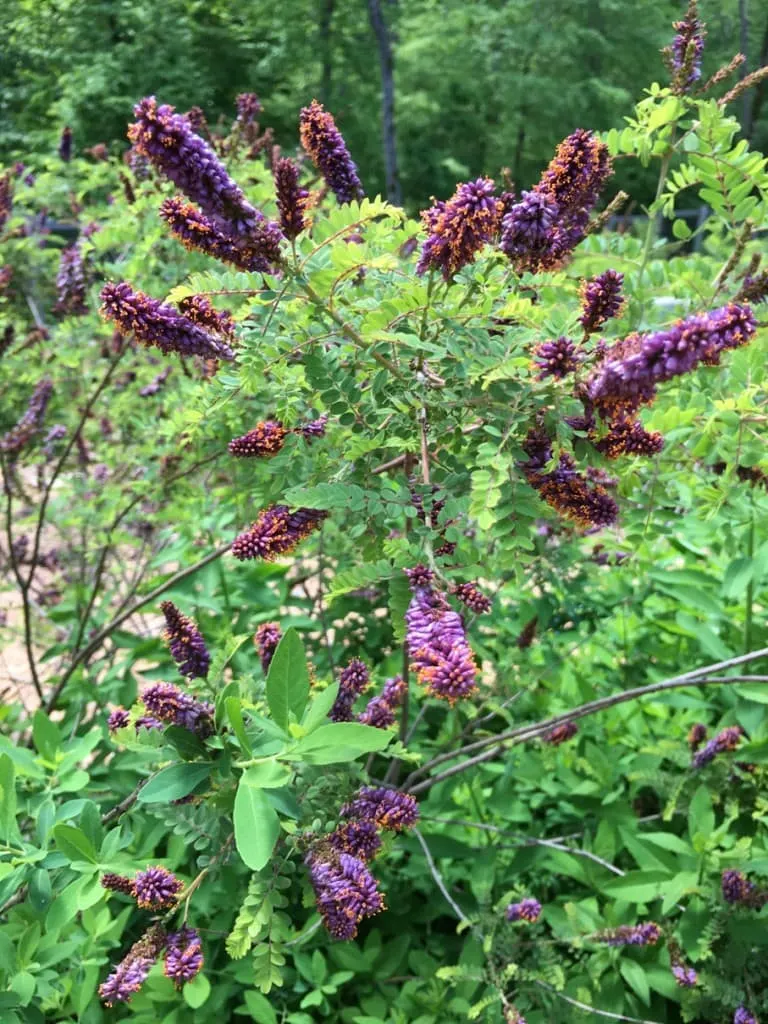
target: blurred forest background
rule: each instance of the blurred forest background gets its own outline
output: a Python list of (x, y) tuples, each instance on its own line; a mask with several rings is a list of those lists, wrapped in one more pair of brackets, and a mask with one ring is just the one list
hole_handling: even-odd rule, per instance
[[(315, 95), (333, 111), (359, 165), (369, 195), (381, 192), (415, 210), (433, 195), (448, 196), (457, 180), (508, 170), (519, 187), (527, 187), (550, 158), (554, 143), (580, 125), (600, 130), (621, 126), (622, 116), (652, 78), (667, 81), (662, 59), (648, 58), (670, 42), (670, 22), (682, 14), (686, 4), (672, 0), (267, 0), (7, 0), (0, 72), (0, 162), (51, 146), (63, 124), (71, 124), (79, 150), (101, 142), (122, 146), (133, 102), (150, 92), (184, 110), (197, 103), (211, 121), (232, 117), (235, 94), (253, 90), (263, 98), (276, 141), (289, 150), (296, 144), (298, 109)], [(739, 50), (747, 56), (744, 73), (768, 62), (768, 4), (754, 0), (703, 0), (700, 6), (708, 30), (703, 79)], [(739, 115), (754, 148), (768, 147), (768, 108), (765, 83), (745, 96)], [(645, 201), (652, 187), (635, 160), (618, 165), (616, 185)]]

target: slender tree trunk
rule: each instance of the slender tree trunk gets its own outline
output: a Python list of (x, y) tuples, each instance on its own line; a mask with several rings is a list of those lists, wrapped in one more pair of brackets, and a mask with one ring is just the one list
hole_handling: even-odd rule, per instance
[(319, 39), (321, 58), (320, 101), (324, 104), (330, 104), (331, 95), (333, 66), (331, 47), (331, 24), (335, 8), (336, 0), (321, 0), (319, 16)]
[[(759, 119), (766, 90), (766, 81), (762, 80), (755, 89), (748, 117), (744, 124), (744, 135), (751, 143), (755, 128)], [(768, 64), (768, 21), (767, 19), (763, 36), (759, 58), (756, 64), (758, 68)]]
[(394, 69), (394, 62), (391, 35), (382, 12), (380, 0), (368, 0), (369, 19), (377, 43), (382, 81), (382, 132), (387, 200), (397, 205), (401, 205), (401, 191), (399, 179), (395, 124)]

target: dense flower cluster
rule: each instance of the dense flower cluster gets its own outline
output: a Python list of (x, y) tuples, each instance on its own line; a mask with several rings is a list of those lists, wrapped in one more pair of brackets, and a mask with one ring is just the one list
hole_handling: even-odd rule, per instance
[(10, 215), (13, 202), (13, 178), (10, 171), (0, 175), (0, 232), (4, 228)]
[(491, 599), (481, 591), (476, 582), (466, 582), (457, 585), (453, 592), (456, 598), (464, 604), (472, 611), (476, 614), (483, 614), (490, 611), (492, 606)]
[(329, 845), (339, 853), (343, 852), (349, 854), (366, 862), (372, 860), (381, 847), (382, 842), (377, 825), (373, 822), (352, 820), (341, 824), (327, 837)]
[(261, 102), (257, 94), (253, 93), (240, 93), (236, 98), (237, 117), (235, 123), (235, 129), (243, 133), (247, 141), (252, 142), (258, 131), (258, 124), (257, 120), (263, 109)]
[(378, 888), (376, 880), (364, 861), (347, 853), (341, 853), (327, 860), (310, 852), (306, 859), (311, 883), (317, 899), (317, 906), (327, 929), (332, 936), (339, 939), (355, 938), (360, 921), (385, 909), (384, 899)]
[(600, 330), (607, 321), (618, 316), (624, 304), (622, 292), (623, 282), (623, 274), (610, 269), (593, 278), (583, 280), (581, 289), (582, 311), (579, 320), (586, 336)]
[(181, 674), (189, 678), (203, 678), (207, 675), (210, 664), (210, 656), (203, 637), (193, 620), (182, 614), (172, 602), (165, 600), (160, 606), (166, 621), (166, 629), (163, 634)]
[(419, 682), (427, 687), (429, 693), (452, 704), (472, 694), (476, 688), (477, 666), (467, 640), (461, 616), (450, 608), (443, 594), (428, 585), (411, 584), (413, 595), (406, 614), (406, 641), (411, 661)]
[(562, 336), (557, 339), (540, 343), (533, 348), (534, 365), (538, 371), (536, 377), (540, 380), (550, 377), (561, 379), (577, 370), (580, 362), (580, 354), (576, 345), (568, 337)]
[(272, 505), (261, 511), (257, 519), (248, 530), (240, 534), (232, 544), (232, 553), (238, 560), (259, 559), (270, 561), (294, 550), (297, 545), (314, 531), (318, 529), (328, 515), (327, 511), (303, 508), (292, 511), (286, 505)]
[(104, 874), (101, 880), (101, 885), (108, 890), (121, 893), (135, 899), (135, 892), (133, 880), (125, 876), (109, 872)]
[(78, 316), (87, 313), (85, 272), (81, 253), (78, 245), (73, 245), (62, 250), (56, 279), (57, 297), (55, 312), (60, 315)]
[(541, 913), (542, 909), (541, 903), (536, 899), (528, 897), (519, 902), (509, 904), (506, 910), (506, 920), (513, 922), (522, 920), (530, 923), (535, 923), (538, 919)]
[(132, 334), (144, 345), (155, 345), (165, 353), (176, 352), (183, 356), (197, 355), (206, 358), (231, 360), (234, 354), (227, 343), (169, 305), (154, 299), (142, 292), (133, 290), (127, 282), (117, 284), (109, 283), (101, 291), (103, 317), (115, 322), (123, 333)]
[(488, 178), (479, 178), (474, 181), (460, 184), (449, 201), (435, 201), (430, 209), (422, 212), (422, 223), (429, 236), (423, 246), (417, 269), (418, 275), (430, 270), (440, 270), (446, 280), (450, 280), (462, 268), (473, 262), (484, 245), (492, 240), (498, 230), (502, 206), (500, 200), (494, 196), (495, 188), (494, 182)]
[(179, 311), (199, 327), (229, 339), (233, 338), (235, 334), (235, 321), (228, 310), (221, 311), (216, 310), (208, 296), (201, 294), (191, 294), (180, 299), (178, 305)]
[[(768, 269), (746, 275), (741, 287), (735, 299), (736, 302), (759, 303), (765, 301), (768, 296)], [(0, 227), (2, 226), (0, 216)]]
[(232, 439), (229, 443), (228, 450), (232, 456), (254, 458), (252, 457), (267, 458), (274, 456), (282, 449), (287, 431), (280, 421), (260, 421), (254, 428), (243, 435)]
[(588, 397), (597, 407), (603, 417), (611, 422), (626, 418), (655, 398), (658, 384), (690, 371), (700, 364), (715, 365), (723, 351), (745, 345), (756, 331), (755, 318), (749, 306), (730, 303), (708, 313), (695, 315), (679, 321), (666, 330), (645, 335), (633, 334), (609, 347), (587, 381)]
[[(107, 723), (110, 733), (114, 733), (118, 730), (127, 726), (130, 720), (130, 714), (126, 709), (121, 706), (117, 706), (109, 715)], [(150, 715), (144, 715), (137, 718), (135, 724), (135, 729), (137, 733), (141, 728), (150, 729), (162, 729), (164, 724), (161, 720)]]
[(622, 926), (596, 934), (599, 941), (611, 946), (642, 945), (652, 945), (657, 943), (663, 933), (659, 925), (654, 922), (647, 922), (642, 924), (633, 926)]
[(743, 1006), (738, 1008), (735, 1012), (733, 1020), (733, 1024), (758, 1024), (758, 1019)]
[(45, 378), (36, 385), (28, 403), (26, 411), (14, 427), (0, 437), (0, 451), (10, 455), (17, 455), (40, 429), (46, 409), (53, 392), (53, 384), (49, 379)]
[(273, 172), (277, 206), (280, 214), (280, 226), (285, 237), (292, 240), (296, 238), (307, 226), (304, 215), (309, 198), (309, 192), (299, 186), (299, 169), (296, 163), (288, 158), (281, 157), (276, 161)]
[(411, 827), (418, 821), (419, 811), (417, 802), (412, 795), (382, 787), (372, 787), (362, 786), (352, 801), (342, 807), (340, 813), (340, 817), (370, 822), (383, 829), (398, 832)]
[(203, 966), (204, 962), (200, 937), (195, 929), (184, 927), (180, 931), (169, 933), (167, 937), (166, 950), (164, 961), (164, 974), (173, 981), (177, 988), (190, 981), (199, 973)]
[(150, 970), (165, 946), (166, 936), (162, 928), (156, 925), (149, 929), (132, 947), (99, 988), (99, 995), (107, 1007), (119, 1002), (128, 1002), (141, 987), (148, 976)]
[(728, 869), (722, 872), (721, 881), (721, 889), (724, 900), (729, 903), (736, 904), (747, 904), (754, 890), (754, 886), (741, 871), (733, 869)]
[(257, 627), (254, 637), (254, 643), (258, 651), (263, 671), (267, 673), (269, 669), (273, 656), (282, 637), (282, 632), (278, 623), (272, 622), (266, 622)]
[(640, 422), (635, 420), (619, 420), (612, 424), (608, 432), (605, 436), (594, 442), (594, 447), (608, 458), (613, 459), (623, 456), (651, 456), (659, 453), (664, 447), (664, 438), (661, 433), (646, 431)]
[(701, 76), (701, 65), (705, 34), (704, 27), (698, 15), (697, 0), (690, 0), (686, 14), (683, 19), (674, 23), (676, 34), (671, 45), (662, 51), (671, 74), (673, 91), (679, 94), (689, 92)]
[(694, 968), (679, 963), (672, 965), (671, 970), (673, 976), (676, 982), (680, 987), (687, 988), (692, 988), (696, 986), (698, 979), (697, 973)]
[(695, 769), (699, 769), (710, 762), (717, 756), (723, 752), (736, 750), (744, 733), (740, 726), (732, 726), (724, 729), (720, 732), (703, 747), (694, 754), (691, 766)]
[(407, 691), (407, 685), (400, 675), (386, 681), (381, 694), (371, 699), (357, 718), (360, 723), (377, 728), (387, 728), (394, 724), (396, 717), (396, 709), (402, 702)]
[(70, 162), (72, 155), (72, 151), (73, 135), (70, 127), (66, 126), (62, 131), (60, 138), (58, 151), (60, 159), (66, 163)]
[(152, 866), (141, 872), (137, 873), (133, 881), (133, 890), (139, 908), (155, 910), (167, 909), (175, 905), (179, 894), (183, 888), (183, 883), (171, 872), (160, 866)]
[(578, 732), (578, 725), (573, 721), (566, 721), (555, 726), (546, 732), (542, 738), (545, 743), (554, 746), (558, 746), (574, 737)]
[(307, 422), (300, 426), (298, 429), (309, 442), (314, 439), (325, 435), (328, 421), (328, 414), (323, 414), (318, 418)]
[(332, 722), (348, 722), (353, 719), (352, 708), (359, 695), (368, 687), (370, 680), (368, 668), (363, 661), (354, 657), (340, 673), (338, 695), (328, 715)]
[(350, 155), (343, 138), (335, 123), (334, 118), (316, 99), (308, 106), (300, 111), (300, 136), (301, 144), (325, 180), (328, 186), (342, 205), (363, 197), (364, 191), (357, 172), (357, 168)]
[(583, 475), (576, 470), (573, 458), (567, 453), (562, 453), (556, 468), (548, 473), (543, 470), (552, 457), (552, 446), (550, 440), (541, 431), (530, 432), (523, 446), (530, 459), (521, 466), (530, 485), (536, 489), (543, 500), (566, 518), (574, 521), (584, 527), (602, 528), (613, 524), (618, 517), (618, 504), (600, 484), (593, 484)]
[(214, 708), (212, 704), (196, 700), (192, 695), (181, 690), (173, 684), (165, 682), (157, 682), (146, 687), (142, 693), (141, 699), (146, 709), (152, 717), (167, 725), (175, 725), (197, 733), (203, 737), (211, 732)]
[(236, 236), (224, 230), (196, 207), (179, 196), (165, 199), (160, 208), (160, 214), (173, 234), (187, 249), (200, 251), (246, 272), (267, 272), (280, 262), (280, 243), (282, 235), (277, 225), (263, 218), (255, 222), (247, 235)]
[(612, 169), (607, 147), (592, 133), (583, 129), (578, 129), (561, 142), (552, 161), (532, 191), (523, 193), (521, 201), (513, 205), (502, 221), (501, 247), (519, 272), (549, 270), (559, 267), (585, 236), (591, 211), (604, 184)]

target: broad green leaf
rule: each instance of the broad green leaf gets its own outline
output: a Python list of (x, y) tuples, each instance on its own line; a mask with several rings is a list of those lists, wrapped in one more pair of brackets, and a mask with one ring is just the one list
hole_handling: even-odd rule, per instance
[(663, 883), (669, 880), (670, 876), (666, 872), (658, 871), (639, 871), (629, 873), (623, 877), (606, 882), (601, 887), (603, 892), (618, 899), (625, 900), (632, 903), (647, 903), (661, 896), (661, 888)]
[(291, 773), (289, 768), (275, 760), (268, 760), (261, 763), (248, 767), (241, 778), (241, 783), (257, 789), (274, 789), (282, 787), (289, 781)]
[(723, 581), (722, 588), (723, 596), (728, 600), (738, 599), (745, 591), (753, 576), (754, 565), (753, 560), (747, 557), (740, 557), (733, 560), (727, 567)]
[(53, 835), (57, 848), (72, 861), (87, 861), (93, 864), (98, 864), (98, 855), (92, 843), (80, 829), (66, 824), (58, 824), (53, 829)]
[(276, 1012), (267, 998), (263, 995), (255, 990), (251, 990), (244, 993), (245, 1002), (249, 1013), (254, 1024), (277, 1024), (278, 1020)]
[(182, 991), (184, 1000), (191, 1008), (196, 1009), (203, 1005), (207, 1000), (210, 994), (211, 986), (209, 981), (205, 974), (199, 973), (193, 980), (184, 984)]
[(163, 769), (148, 782), (140, 791), (138, 797), (138, 803), (169, 803), (188, 795), (205, 779), (210, 775), (211, 764), (187, 763), (168, 766)]
[(319, 727), (313, 732), (302, 739), (291, 754), (309, 764), (322, 765), (350, 761), (364, 754), (382, 750), (393, 738), (392, 732), (356, 723), (334, 723)]
[(327, 716), (338, 695), (339, 684), (337, 680), (318, 694), (309, 705), (301, 724), (307, 734), (312, 731), (320, 725), (327, 722)]
[(287, 728), (291, 711), (299, 721), (309, 697), (309, 679), (304, 648), (300, 637), (293, 628), (289, 628), (280, 641), (272, 659), (267, 676), (266, 687), (267, 702), (274, 721), (283, 729)]
[(636, 961), (623, 957), (620, 962), (620, 972), (635, 993), (646, 1006), (650, 1004), (650, 991), (644, 970)]
[(697, 833), (708, 837), (714, 829), (715, 819), (711, 796), (708, 789), (705, 785), (700, 785), (692, 798), (689, 809), (688, 822), (688, 829), (692, 840)]
[(16, 810), (17, 806), (15, 786), (15, 770), (13, 762), (7, 754), (1, 754), (0, 759), (0, 838), (9, 842), (18, 838), (19, 834), (16, 822)]
[(239, 782), (234, 805), (234, 826), (236, 847), (244, 863), (254, 871), (259, 871), (268, 863), (280, 831), (278, 816), (262, 789), (250, 785), (245, 772)]
[(252, 756), (252, 748), (246, 732), (242, 711), (241, 701), (236, 695), (225, 698), (224, 705), (227, 717), (234, 733), (242, 750), (248, 757)]
[(49, 872), (44, 869), (37, 869), (33, 873), (29, 883), (29, 901), (35, 911), (41, 914), (47, 912), (52, 902), (52, 890)]
[(51, 763), (55, 761), (56, 754), (61, 744), (61, 738), (57, 727), (44, 710), (38, 709), (35, 713), (33, 720), (33, 740), (36, 750), (44, 760)]

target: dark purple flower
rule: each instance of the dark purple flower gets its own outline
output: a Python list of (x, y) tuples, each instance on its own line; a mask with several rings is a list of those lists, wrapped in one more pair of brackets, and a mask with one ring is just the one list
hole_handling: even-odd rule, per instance
[(554, 746), (558, 746), (574, 737), (578, 732), (578, 725), (572, 721), (569, 721), (558, 724), (546, 732), (542, 738), (545, 743)]
[(596, 934), (597, 940), (611, 946), (640, 945), (653, 945), (657, 943), (663, 933), (659, 925), (654, 922), (649, 922), (631, 927), (626, 925)]
[(339, 825), (328, 837), (328, 841), (331, 847), (339, 853), (344, 852), (366, 862), (372, 860), (380, 848), (382, 843), (377, 826), (372, 822), (354, 820)]
[(158, 924), (151, 928), (138, 940), (99, 988), (99, 996), (107, 1007), (119, 1002), (128, 1002), (141, 987), (154, 963), (164, 947), (166, 938), (164, 930)]
[(151, 716), (166, 724), (175, 725), (197, 733), (203, 737), (211, 732), (214, 708), (211, 703), (197, 701), (192, 695), (181, 690), (173, 684), (165, 682), (156, 682), (145, 688), (140, 698)]
[(169, 933), (167, 937), (167, 947), (165, 955), (164, 970), (165, 975), (179, 988), (185, 983), (191, 981), (202, 969), (204, 962), (200, 937), (195, 929), (184, 927), (179, 931)]
[(247, 272), (271, 272), (280, 261), (280, 242), (283, 236), (278, 226), (260, 216), (254, 223), (247, 234), (239, 235), (221, 226), (195, 207), (193, 203), (185, 202), (179, 195), (164, 200), (160, 208), (160, 214), (174, 235), (187, 249), (200, 251)]
[(78, 245), (73, 245), (62, 250), (56, 279), (57, 297), (55, 312), (60, 315), (80, 316), (88, 312), (86, 297), (86, 281), (82, 258)]
[(407, 685), (400, 675), (386, 681), (382, 694), (371, 699), (357, 718), (360, 723), (377, 728), (387, 728), (394, 724), (396, 717), (396, 709), (402, 702), (407, 689)]
[(134, 882), (130, 878), (109, 872), (103, 875), (101, 881), (101, 885), (108, 890), (121, 893), (135, 898), (135, 891)]
[(328, 515), (327, 511), (302, 508), (292, 511), (286, 505), (272, 505), (262, 510), (257, 519), (248, 530), (239, 535), (232, 544), (232, 553), (238, 560), (259, 559), (269, 561), (294, 550), (297, 545), (319, 527)]
[(582, 302), (582, 312), (579, 320), (583, 327), (586, 336), (599, 331), (608, 320), (619, 315), (624, 303), (622, 292), (623, 282), (623, 274), (610, 269), (593, 278), (582, 282), (581, 294)]
[(705, 34), (704, 26), (698, 15), (697, 0), (690, 0), (686, 14), (682, 20), (673, 23), (676, 34), (671, 45), (662, 51), (671, 75), (673, 92), (680, 94), (689, 92), (701, 76), (701, 65)]
[(691, 967), (681, 964), (674, 964), (671, 969), (673, 975), (677, 984), (681, 987), (686, 988), (692, 988), (696, 986), (698, 979), (696, 971)]
[(201, 633), (193, 620), (182, 614), (171, 601), (163, 601), (160, 606), (166, 621), (166, 627), (163, 636), (182, 675), (189, 678), (203, 678), (207, 676), (210, 663), (210, 656)]
[(535, 192), (523, 192), (521, 200), (512, 206), (502, 219), (502, 233), (500, 247), (520, 271), (529, 270), (533, 272), (542, 269), (549, 269), (557, 266), (562, 257), (558, 249), (555, 225), (559, 209), (557, 205), (548, 195)]
[(735, 750), (738, 746), (743, 735), (743, 731), (740, 726), (732, 726), (724, 729), (720, 732), (702, 748), (695, 753), (692, 763), (693, 769), (699, 769), (710, 762), (717, 756), (722, 753)]
[(543, 500), (563, 516), (576, 522), (585, 527), (602, 527), (612, 525), (618, 517), (618, 505), (602, 486), (590, 484), (587, 478), (576, 470), (573, 458), (566, 452), (561, 453), (557, 467), (549, 472), (541, 472), (552, 458), (552, 443), (542, 431), (531, 430), (523, 446), (530, 459), (521, 467), (530, 485), (536, 489)]
[(24, 414), (14, 427), (0, 437), (0, 450), (10, 455), (17, 455), (29, 442), (40, 429), (46, 409), (53, 392), (53, 384), (49, 379), (45, 378), (36, 385)]
[(568, 337), (562, 336), (557, 339), (540, 343), (533, 348), (534, 366), (538, 369), (537, 379), (541, 380), (551, 376), (557, 379), (561, 379), (577, 370), (580, 362), (580, 354), (576, 345)]
[(280, 214), (280, 223), (284, 236), (289, 239), (295, 239), (307, 226), (304, 215), (310, 193), (299, 186), (299, 169), (296, 163), (288, 158), (281, 157), (275, 164), (273, 172), (277, 206)]
[(517, 638), (516, 643), (519, 649), (526, 649), (531, 646), (536, 636), (538, 621), (538, 616), (533, 616), (524, 626)]
[(706, 738), (707, 734), (707, 727), (701, 723), (695, 723), (689, 731), (687, 739), (690, 750), (693, 752), (697, 751)]
[(721, 888), (723, 897), (726, 902), (734, 904), (748, 904), (754, 891), (754, 885), (747, 879), (743, 873), (734, 869), (728, 869), (722, 872), (721, 881)]
[[(735, 298), (735, 302), (759, 303), (765, 301), (768, 296), (768, 270), (762, 270), (745, 276), (741, 287)], [(2, 226), (0, 217), (0, 227)]]
[(167, 366), (165, 369), (155, 376), (151, 382), (140, 389), (139, 392), (139, 397), (151, 397), (158, 393), (164, 386), (172, 371), (171, 366)]
[(13, 180), (11, 172), (7, 172), (4, 174), (0, 175), (0, 231), (2, 231), (6, 224), (11, 212), (13, 201)]
[(315, 420), (309, 421), (301, 425), (297, 430), (302, 433), (307, 440), (311, 440), (315, 438), (323, 437), (326, 432), (327, 423), (329, 418), (327, 412)]
[(228, 449), (231, 454), (237, 457), (251, 457), (268, 458), (274, 456), (282, 449), (287, 432), (284, 426), (279, 421), (261, 421), (255, 427), (244, 435), (234, 438), (229, 442)]
[(738, 1008), (735, 1012), (733, 1020), (733, 1024), (758, 1024), (758, 1021), (755, 1015), (754, 1015), (743, 1006)]
[(495, 185), (491, 178), (479, 178), (474, 181), (458, 185), (453, 197), (446, 202), (436, 201), (432, 208), (422, 212), (422, 223), (429, 236), (423, 246), (416, 272), (422, 274), (429, 270), (440, 270), (446, 280), (451, 280), (458, 271), (473, 262), (484, 245), (492, 240), (498, 230), (501, 211), (501, 201), (494, 197)]
[(587, 381), (588, 394), (604, 418), (610, 421), (625, 419), (655, 398), (658, 384), (691, 371), (701, 363), (716, 365), (723, 351), (745, 345), (756, 331), (756, 322), (750, 306), (731, 303), (710, 312), (695, 315), (679, 321), (666, 330), (645, 335), (633, 334), (609, 347)]
[(265, 674), (268, 672), (273, 656), (282, 637), (282, 632), (279, 624), (274, 622), (266, 622), (257, 627), (254, 637), (254, 643), (258, 651), (260, 657), (262, 668)]
[(352, 801), (341, 808), (340, 817), (371, 822), (383, 829), (398, 832), (411, 827), (418, 821), (419, 813), (417, 801), (412, 795), (381, 787), (370, 787), (362, 786)]
[(137, 119), (129, 128), (128, 136), (138, 152), (145, 156), (191, 200), (199, 206), (207, 219), (227, 236), (245, 239), (252, 235), (264, 220), (263, 215), (249, 203), (240, 187), (233, 181), (212, 148), (194, 131), (187, 117), (174, 112), (174, 107), (167, 105), (158, 106), (156, 99), (150, 95), (133, 108)]
[(523, 920), (529, 923), (535, 923), (538, 919), (541, 913), (542, 907), (539, 901), (533, 898), (526, 898), (519, 902), (509, 904), (506, 910), (506, 920), (513, 922)]
[(129, 712), (121, 706), (117, 706), (109, 715), (107, 724), (110, 732), (114, 732), (129, 725)]
[(156, 346), (165, 353), (176, 352), (183, 356), (197, 355), (206, 358), (229, 360), (234, 359), (234, 353), (227, 343), (204, 329), (169, 305), (161, 302), (139, 291), (133, 291), (128, 283), (123, 282), (119, 284), (108, 283), (102, 290), (102, 315), (116, 323), (121, 332), (134, 335), (138, 341), (147, 346)]
[(180, 312), (200, 328), (229, 339), (233, 338), (235, 334), (236, 324), (228, 310), (219, 311), (213, 305), (209, 297), (201, 294), (194, 294), (183, 297), (178, 303), (178, 308)]
[(330, 934), (339, 939), (351, 939), (356, 935), (360, 921), (385, 909), (383, 896), (378, 890), (377, 883), (364, 861), (346, 853), (337, 854), (332, 861), (324, 860), (310, 853), (305, 861), (309, 867), (310, 880), (317, 899), (317, 907)]
[(313, 100), (309, 107), (303, 108), (300, 115), (300, 137), (302, 145), (314, 164), (323, 176), (328, 186), (342, 205), (363, 197), (364, 193), (355, 165), (351, 158), (343, 138), (336, 125), (333, 117), (317, 100)]
[(645, 430), (640, 422), (635, 420), (620, 420), (612, 424), (608, 432), (605, 436), (594, 442), (594, 447), (609, 459), (614, 459), (624, 455), (650, 457), (662, 451), (665, 442), (662, 434), (658, 432), (649, 432)]
[(160, 866), (151, 866), (136, 875), (133, 882), (133, 887), (137, 903), (140, 908), (154, 910), (167, 909), (175, 905), (179, 894), (183, 888), (183, 883), (171, 872)]
[(70, 161), (72, 156), (72, 147), (73, 137), (71, 128), (67, 125), (62, 131), (60, 138), (58, 151), (60, 159), (67, 164)]
[(104, 463), (99, 463), (93, 467), (92, 474), (94, 480), (98, 483), (104, 484), (110, 477), (110, 471), (108, 466)]
[(430, 587), (434, 579), (434, 572), (424, 564), (419, 563), (411, 569), (405, 568), (404, 572), (408, 579), (409, 583), (411, 589)]
[(455, 597), (464, 604), (472, 611), (476, 614), (483, 614), (491, 611), (492, 603), (490, 598), (483, 594), (476, 582), (466, 582), (457, 585), (454, 590)]
[(363, 661), (354, 657), (340, 673), (338, 695), (328, 715), (332, 722), (348, 722), (353, 720), (352, 707), (360, 694), (368, 687), (370, 680), (368, 668)]

